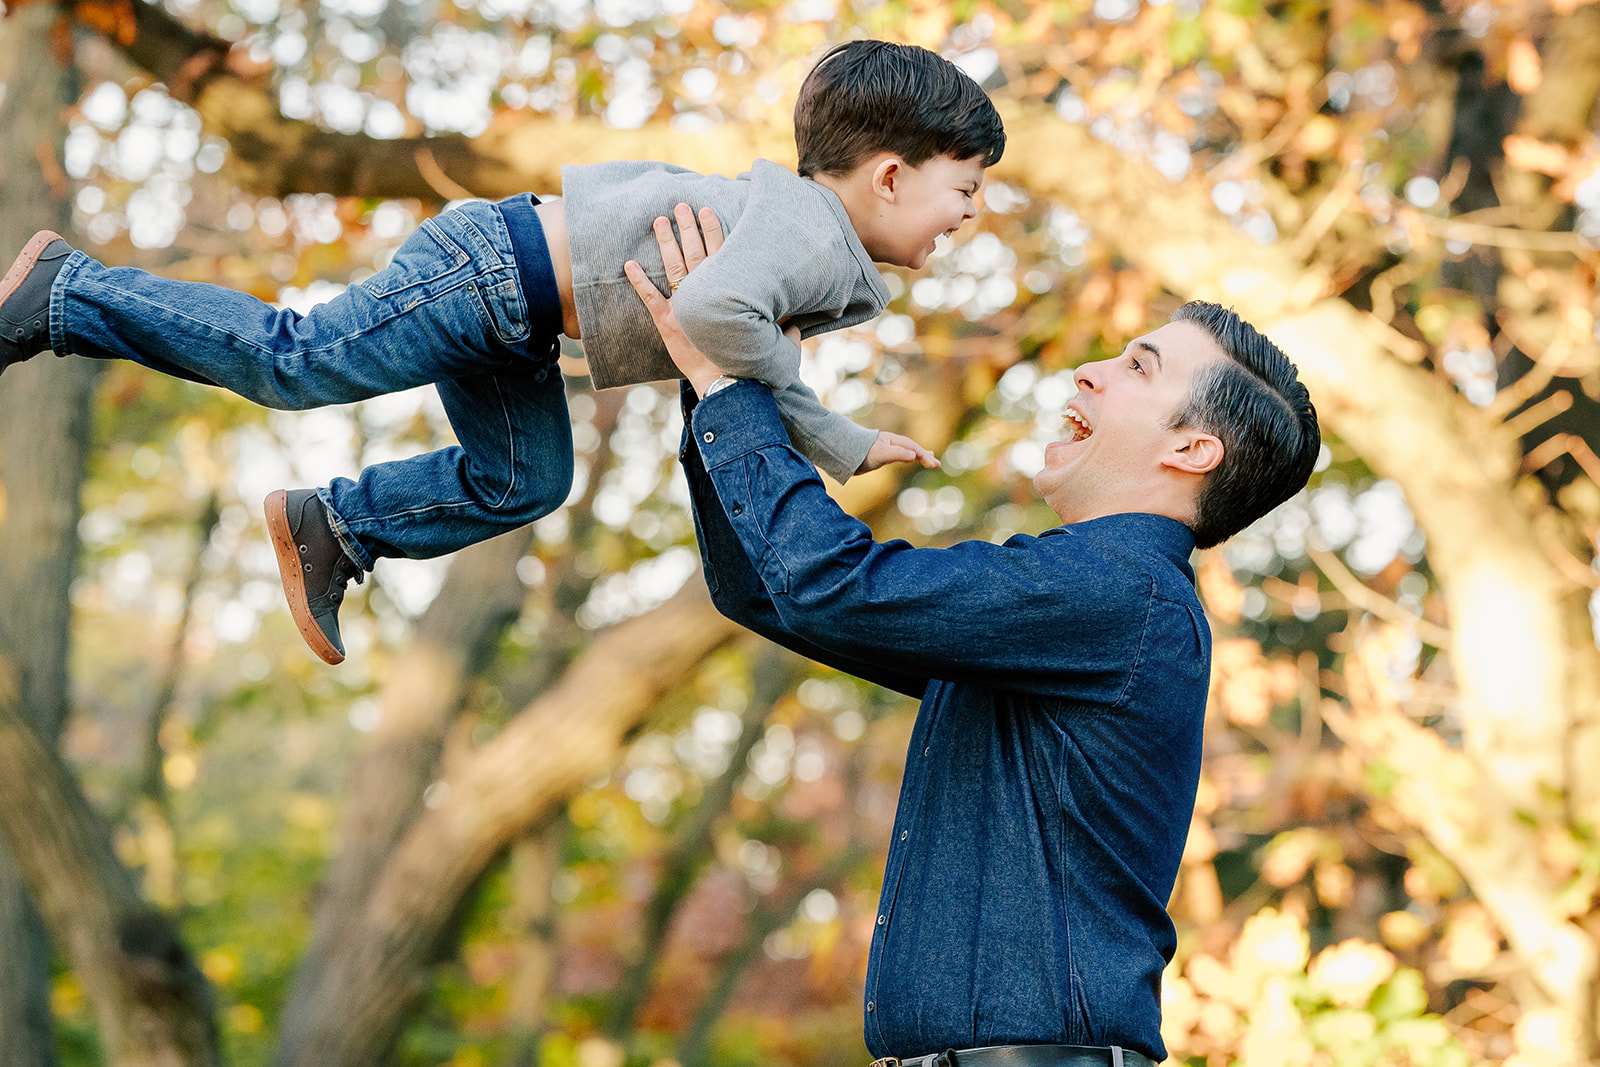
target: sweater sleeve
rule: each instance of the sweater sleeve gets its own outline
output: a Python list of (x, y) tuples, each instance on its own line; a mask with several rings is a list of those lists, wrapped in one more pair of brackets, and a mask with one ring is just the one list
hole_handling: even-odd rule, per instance
[(858, 424), (846, 417), (825, 407), (816, 393), (798, 379), (786, 388), (774, 390), (779, 415), (796, 449), (841, 484), (857, 473), (878, 436), (878, 431)]
[(715, 364), (734, 376), (759, 380), (780, 391), (797, 382), (801, 350), (784, 335), (781, 323), (795, 313), (826, 306), (838, 287), (833, 276), (839, 268), (827, 242), (813, 239), (805, 220), (766, 215), (753, 203), (728, 236), (723, 246), (684, 280), (673, 295), (675, 314), (688, 339)]

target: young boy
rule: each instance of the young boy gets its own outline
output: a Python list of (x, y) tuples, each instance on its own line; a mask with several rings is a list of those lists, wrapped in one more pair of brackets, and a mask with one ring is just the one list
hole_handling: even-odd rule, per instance
[(622, 267), (625, 262), (659, 263), (653, 230), (682, 203), (713, 211), (727, 236), (722, 250), (688, 278), (653, 277), (675, 292), (677, 315), (690, 339), (733, 376), (759, 379), (772, 387), (796, 447), (839, 481), (894, 460), (937, 461), (907, 437), (865, 429), (826, 409), (798, 377), (800, 353), (783, 328), (796, 325), (803, 336), (864, 322), (882, 311), (890, 295), (873, 262), (920, 269), (938, 238), (974, 214), (973, 197), (1005, 146), (1001, 121), (979, 85), (927, 49), (861, 40), (831, 49), (804, 81), (794, 111), (800, 176), (766, 160), (732, 180), (658, 163), (623, 162), (563, 167), (563, 199), (539, 203), (527, 193), (497, 203), (469, 202), (426, 221), (401, 245), (388, 267), (303, 316), (220, 286), (168, 280), (131, 268), (105, 268), (48, 231), (36, 234), (0, 283), (0, 371), (41, 351), (130, 360), (190, 380), (219, 385), (267, 407), (295, 409), (350, 402), (431, 382), (438, 390), (460, 446), (370, 467), (321, 489), (276, 490), (265, 500), (266, 515), (291, 611), (308, 646), (330, 664), (345, 658), (337, 617), (345, 588), (386, 555), (430, 559), (530, 522), (559, 507), (569, 493), (573, 461), (564, 390), (556, 365), (559, 334), (583, 340), (595, 388), (676, 377), (676, 371)]

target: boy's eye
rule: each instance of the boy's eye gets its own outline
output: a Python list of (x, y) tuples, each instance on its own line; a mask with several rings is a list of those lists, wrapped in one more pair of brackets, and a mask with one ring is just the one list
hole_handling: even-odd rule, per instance
[(1143, 372), (1142, 365), (1137, 357), (1130, 357), (1131, 365), (1133, 369), (1141, 373)]

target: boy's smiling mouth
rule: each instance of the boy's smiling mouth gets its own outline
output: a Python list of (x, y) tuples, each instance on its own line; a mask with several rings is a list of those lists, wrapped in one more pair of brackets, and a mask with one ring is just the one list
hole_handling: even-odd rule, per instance
[(1076, 442), (1085, 440), (1092, 435), (1093, 428), (1085, 417), (1068, 406), (1064, 411), (1067, 426), (1072, 432), (1071, 441)]

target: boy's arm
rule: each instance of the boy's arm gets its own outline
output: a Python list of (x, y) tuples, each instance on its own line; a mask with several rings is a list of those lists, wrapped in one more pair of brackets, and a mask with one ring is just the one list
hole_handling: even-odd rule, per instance
[(879, 433), (827, 408), (810, 388), (797, 380), (785, 389), (774, 389), (779, 415), (796, 449), (841, 484), (860, 471)]
[[(708, 258), (683, 280), (672, 297), (679, 325), (692, 344), (731, 376), (761, 381), (778, 391), (797, 383), (801, 359), (798, 343), (785, 335), (780, 323), (797, 314), (820, 311), (836, 303), (842, 312), (844, 287), (838, 275), (839, 251), (809, 227), (807, 219), (768, 214), (769, 204), (749, 206), (716, 254)], [(657, 221), (657, 241), (672, 238), (669, 226)], [(692, 214), (679, 210), (679, 226), (695, 224)]]

